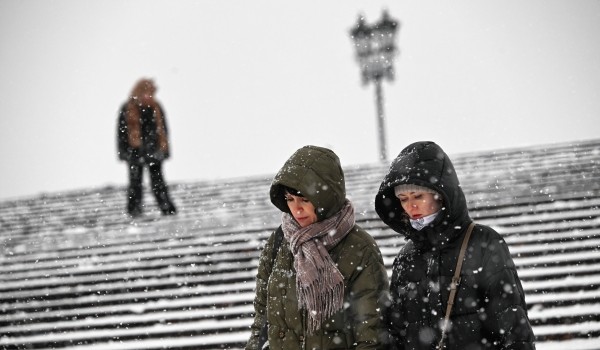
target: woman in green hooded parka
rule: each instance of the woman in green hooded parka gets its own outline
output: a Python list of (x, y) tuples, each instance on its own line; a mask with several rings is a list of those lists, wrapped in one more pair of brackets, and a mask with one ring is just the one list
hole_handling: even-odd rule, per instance
[[(382, 349), (387, 338), (383, 321), (383, 314), (388, 298), (388, 278), (379, 249), (374, 239), (356, 224), (353, 205), (346, 197), (344, 175), (338, 158), (332, 150), (316, 146), (305, 146), (296, 151), (284, 165), (275, 177), (270, 188), (270, 197), (273, 204), (283, 212), (281, 226), (267, 241), (260, 257), (254, 303), (255, 315), (250, 338), (245, 349), (258, 349), (263, 325), (268, 324), (268, 345), (270, 349)], [(278, 232), (283, 232), (279, 249), (276, 244)]]

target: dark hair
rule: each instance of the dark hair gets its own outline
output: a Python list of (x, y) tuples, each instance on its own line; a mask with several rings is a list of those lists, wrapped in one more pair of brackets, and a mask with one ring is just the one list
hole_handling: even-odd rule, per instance
[(304, 197), (304, 195), (299, 191), (290, 187), (286, 186), (282, 186), (282, 191), (284, 198), (285, 196), (285, 194), (288, 193), (292, 195), (297, 196)]

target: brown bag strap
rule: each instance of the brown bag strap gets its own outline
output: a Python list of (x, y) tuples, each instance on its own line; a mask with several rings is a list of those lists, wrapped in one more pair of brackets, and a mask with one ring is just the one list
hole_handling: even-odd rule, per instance
[(470, 237), (472, 233), (475, 224), (473, 221), (469, 226), (466, 233), (462, 243), (455, 270), (450, 286), (450, 293), (448, 299), (445, 316), (442, 326), (442, 332), (441, 337), (436, 349), (443, 349), (444, 342), (448, 331), (449, 321), (453, 306), (455, 297), (460, 283), (460, 275), (464, 258)]

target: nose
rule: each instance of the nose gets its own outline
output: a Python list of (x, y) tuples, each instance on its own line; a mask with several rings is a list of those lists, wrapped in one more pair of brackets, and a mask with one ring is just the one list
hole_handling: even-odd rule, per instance
[(411, 201), (407, 209), (408, 212), (411, 213), (417, 210), (418, 210), (418, 203), (415, 201)]
[(294, 201), (290, 206), (291, 211), (295, 213), (300, 213), (302, 210), (302, 206), (298, 203)]

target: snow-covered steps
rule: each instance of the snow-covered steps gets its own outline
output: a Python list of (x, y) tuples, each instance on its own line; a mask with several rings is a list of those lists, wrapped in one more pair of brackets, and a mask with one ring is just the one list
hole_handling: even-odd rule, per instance
[[(249, 336), (255, 275), (261, 246), (280, 220), (280, 214), (269, 202), (268, 191), (272, 175), (171, 184), (172, 196), (180, 211), (174, 217), (161, 217), (150, 193), (145, 193), (146, 211), (141, 219), (131, 220), (124, 213), (125, 187), (106, 187), (43, 195), (0, 203), (0, 349), (240, 349)], [(474, 220), (493, 227), (505, 237), (521, 276), (539, 349), (597, 349), (600, 338), (600, 191), (600, 139), (581, 142), (457, 155), (452, 156)], [(348, 197), (355, 203), (358, 222), (372, 234), (380, 245), (388, 270), (404, 241), (379, 220), (373, 209), (374, 197), (388, 165), (368, 164), (345, 167)]]

